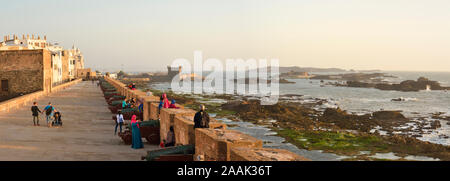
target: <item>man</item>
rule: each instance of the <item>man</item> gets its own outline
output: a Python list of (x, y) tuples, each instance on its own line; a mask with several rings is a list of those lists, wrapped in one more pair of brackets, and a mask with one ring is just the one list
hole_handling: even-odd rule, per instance
[(208, 114), (205, 110), (205, 106), (204, 105), (200, 105), (200, 110), (195, 114), (194, 119), (194, 129), (197, 128), (209, 128), (209, 126), (210, 118)]
[(146, 92), (146, 96), (152, 96), (153, 95), (151, 91), (149, 90), (151, 89), (147, 89)]
[(120, 133), (122, 133), (122, 126), (124, 122), (124, 120), (123, 115), (121, 111), (118, 111), (118, 113), (116, 117), (116, 122), (115, 131), (114, 135), (116, 135), (118, 126), (120, 126)]
[(51, 127), (52, 120), (54, 109), (54, 108), (51, 103), (50, 101), (47, 106), (44, 109), (46, 116), (47, 126), (50, 127)]
[[(33, 119), (34, 126), (40, 126), (39, 123), (39, 113), (42, 113), (38, 107), (37, 104), (37, 102), (33, 102), (33, 106), (31, 108)], [(37, 120), (37, 124), (36, 122)]]

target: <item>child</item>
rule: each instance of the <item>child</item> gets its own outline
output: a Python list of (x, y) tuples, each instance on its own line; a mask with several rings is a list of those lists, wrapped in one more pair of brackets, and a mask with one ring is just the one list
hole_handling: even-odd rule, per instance
[(62, 126), (61, 113), (59, 111), (55, 111), (54, 117), (53, 126)]
[[(39, 126), (39, 113), (42, 113), (38, 107), (37, 104), (37, 102), (34, 102), (32, 107), (31, 108), (33, 119), (34, 126)], [(37, 125), (36, 123), (37, 120)]]

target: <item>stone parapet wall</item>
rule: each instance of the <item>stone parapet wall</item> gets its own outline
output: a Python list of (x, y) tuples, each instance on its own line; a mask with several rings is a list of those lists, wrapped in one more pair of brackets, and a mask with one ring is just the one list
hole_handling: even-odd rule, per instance
[(195, 113), (196, 113), (194, 110), (190, 109), (180, 109), (163, 108), (160, 112), (160, 139), (161, 141), (165, 140), (169, 131), (171, 126), (174, 126), (174, 122), (176, 114), (177, 115), (179, 116), (194, 117)]
[(195, 139), (197, 144), (195, 144), (195, 157), (198, 161), (202, 160), (209, 161), (230, 161), (231, 149), (237, 147), (262, 148), (263, 144), (261, 140), (255, 138), (238, 131), (234, 130), (228, 130), (206, 129), (195, 129)]
[(51, 88), (51, 92), (56, 92), (67, 88), (82, 81), (82, 79), (76, 79), (76, 80), (66, 83), (56, 86)]
[[(188, 145), (192, 144), (195, 145), (195, 134), (193, 116), (189, 116), (177, 115), (174, 120), (175, 140), (177, 145)], [(210, 126), (209, 124), (210, 128), (216, 129), (214, 128), (226, 129), (227, 127), (225, 123), (218, 122), (213, 119), (211, 119)]]
[[(33, 93), (32, 93), (11, 99), (6, 101), (0, 102), (0, 112), (8, 112), (19, 108), (37, 100), (39, 98), (43, 96), (49, 95), (51, 93), (47, 93), (44, 91), (38, 91)], [(81, 80), (82, 79), (78, 79), (71, 82), (60, 85), (52, 88), (52, 92), (56, 92), (64, 89), (80, 82)]]
[(151, 103), (150, 104), (149, 115), (149, 119), (152, 120), (158, 120), (159, 118), (159, 114), (158, 109), (159, 103), (155, 103), (157, 102), (153, 103), (153, 102)]
[(205, 160), (210, 161), (232, 161), (236, 160), (243, 161), (303, 161), (307, 159), (286, 150), (262, 148), (263, 142), (260, 140), (235, 130), (227, 130), (226, 124), (217, 121), (211, 117), (210, 129), (194, 129), (194, 124), (193, 119), (196, 111), (189, 109), (185, 109), (179, 104), (180, 109), (162, 109), (158, 115), (159, 97), (153, 96), (148, 96), (143, 92), (139, 90), (131, 90), (124, 84), (117, 80), (106, 77), (104, 78), (117, 89), (120, 94), (129, 98), (144, 99), (144, 120), (160, 120), (160, 137), (161, 141), (166, 139), (170, 126), (174, 127), (176, 145), (186, 145), (195, 144), (195, 157), (197, 161)]
[(128, 88), (125, 84), (117, 80), (113, 79), (109, 77), (105, 77), (105, 80), (109, 82), (110, 84), (114, 86), (121, 95), (126, 96), (127, 99), (134, 98), (144, 101), (143, 106), (143, 120), (155, 120), (158, 118), (156, 117), (152, 117), (155, 113), (150, 111), (152, 111), (151, 106), (152, 103), (159, 103), (159, 97), (153, 96), (147, 96), (145, 92), (138, 90), (132, 90)]

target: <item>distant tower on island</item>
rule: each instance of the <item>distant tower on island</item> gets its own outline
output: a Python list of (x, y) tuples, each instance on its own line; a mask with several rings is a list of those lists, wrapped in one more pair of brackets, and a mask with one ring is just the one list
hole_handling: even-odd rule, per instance
[(171, 79), (177, 75), (177, 74), (181, 73), (182, 69), (182, 66), (176, 67), (167, 66), (168, 71), (168, 75), (167, 76)]

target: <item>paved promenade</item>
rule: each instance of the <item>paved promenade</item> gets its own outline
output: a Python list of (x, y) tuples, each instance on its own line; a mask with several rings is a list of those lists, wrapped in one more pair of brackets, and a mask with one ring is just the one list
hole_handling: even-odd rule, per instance
[(124, 145), (120, 138), (114, 134), (114, 121), (111, 119), (112, 115), (108, 109), (100, 89), (89, 81), (80, 83), (59, 92), (54, 93), (37, 101), (41, 112), (50, 100), (53, 106), (62, 113), (62, 118), (64, 125), (62, 128), (47, 128), (44, 116), (40, 116), (40, 127), (33, 126), (32, 118), (30, 109), (31, 104), (11, 112), (7, 113), (0, 113), (0, 161), (31, 160), (55, 161), (70, 160), (88, 161), (93, 160), (117, 161), (124, 160), (139, 161), (140, 157), (146, 154), (146, 151), (158, 148), (157, 146), (147, 144), (143, 138), (145, 149), (133, 150), (130, 145)]

